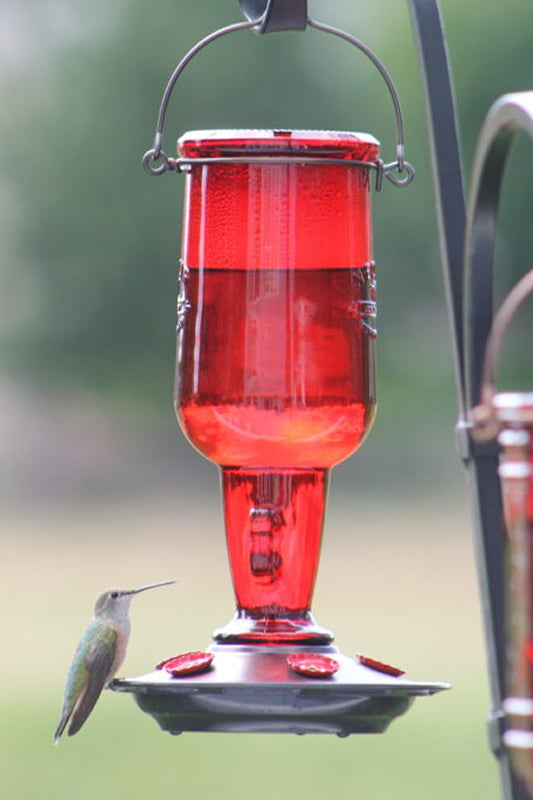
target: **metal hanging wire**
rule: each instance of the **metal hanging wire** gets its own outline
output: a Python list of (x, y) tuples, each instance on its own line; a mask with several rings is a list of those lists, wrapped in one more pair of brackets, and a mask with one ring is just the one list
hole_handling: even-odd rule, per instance
[[(362, 42), (347, 32), (308, 17), (307, 24), (317, 30), (343, 39), (354, 46), (370, 59), (381, 75), (387, 87), (393, 104), (396, 123), (396, 160), (385, 164), (381, 159), (375, 162), (338, 161), (334, 163), (350, 166), (365, 166), (376, 170), (376, 188), (380, 190), (383, 174), (395, 185), (401, 187), (411, 184), (415, 173), (413, 166), (405, 158), (404, 129), (402, 112), (398, 93), (391, 77), (384, 65), (374, 52)], [(169, 170), (184, 171), (190, 168), (188, 160), (170, 158), (163, 148), (164, 128), (167, 111), (171, 96), (179, 77), (190, 62), (202, 49), (216, 40), (228, 34), (243, 30), (255, 29), (261, 31), (265, 14), (263, 17), (233, 24), (219, 29), (206, 36), (193, 46), (181, 60), (170, 77), (163, 94), (159, 109), (153, 146), (144, 155), (142, 161), (143, 168), (151, 175), (160, 175)], [(256, 160), (251, 157), (242, 160), (246, 162)], [(316, 164), (320, 159), (312, 159)]]

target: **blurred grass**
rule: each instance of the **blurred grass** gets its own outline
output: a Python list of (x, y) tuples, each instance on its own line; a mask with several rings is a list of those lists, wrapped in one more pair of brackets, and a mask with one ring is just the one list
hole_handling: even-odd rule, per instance
[(0, 783), (4, 797), (22, 799), (142, 798), (172, 793), (193, 800), (209, 797), (232, 798), (321, 798), (334, 791), (336, 795), (400, 800), (481, 797), (492, 800), (499, 796), (497, 770), (487, 747), (484, 721), (488, 705), (486, 671), (469, 526), (464, 506), (441, 500), (400, 504), (385, 495), (378, 506), (332, 494), (314, 605), (317, 621), (336, 630), (337, 645), (346, 653), (364, 652), (403, 667), (414, 680), (450, 680), (454, 689), (430, 698), (419, 698), (406, 716), (395, 721), (384, 735), (355, 737), (203, 734), (167, 735), (126, 696), (105, 692), (82, 732), (53, 748), (52, 736), (59, 712), (64, 678), (73, 650), (90, 615), (94, 594), (109, 585), (129, 585), (175, 576), (177, 584), (137, 599), (132, 607), (133, 633), (122, 674), (139, 674), (152, 668), (159, 659), (180, 651), (206, 647), (212, 630), (233, 615), (233, 600), (215, 491), (210, 506), (204, 501), (182, 513), (182, 497), (144, 497), (128, 503), (86, 505), (71, 510), (48, 507), (5, 511), (0, 521), (2, 548), (1, 610), (4, 648), (2, 688), (0, 692)]

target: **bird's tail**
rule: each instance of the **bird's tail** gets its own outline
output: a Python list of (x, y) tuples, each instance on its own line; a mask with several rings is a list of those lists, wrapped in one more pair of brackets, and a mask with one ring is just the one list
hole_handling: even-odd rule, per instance
[(59, 742), (62, 734), (67, 724), (68, 720), (68, 715), (63, 715), (60, 721), (54, 734), (54, 745), (57, 745)]

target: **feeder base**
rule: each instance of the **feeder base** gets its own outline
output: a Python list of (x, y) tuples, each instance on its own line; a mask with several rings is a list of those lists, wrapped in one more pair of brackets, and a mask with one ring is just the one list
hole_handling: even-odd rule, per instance
[[(176, 678), (161, 669), (139, 677), (114, 680), (109, 688), (117, 691), (133, 693), (140, 708), (154, 718), (163, 730), (176, 734), (188, 731), (208, 732), (283, 733), (330, 733), (343, 737), (351, 734), (384, 732), (394, 718), (406, 712), (417, 696), (427, 696), (448, 688), (450, 684), (416, 682), (382, 673), (344, 655), (334, 646), (270, 646), (214, 644), (208, 650), (215, 655), (212, 669), (207, 672)], [(341, 666), (330, 678), (307, 677), (294, 673), (287, 664), (287, 656), (299, 652), (314, 652), (334, 658)]]

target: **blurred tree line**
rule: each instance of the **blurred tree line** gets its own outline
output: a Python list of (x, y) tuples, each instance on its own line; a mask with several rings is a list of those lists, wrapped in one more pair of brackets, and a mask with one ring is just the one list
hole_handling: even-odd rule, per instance
[[(157, 0), (149, 5), (143, 0), (3, 0), (0, 87), (2, 95), (0, 174), (2, 247), (0, 345), (1, 368), (41, 391), (87, 390), (116, 403), (154, 410), (169, 402), (173, 377), (176, 277), (180, 233), (182, 180), (173, 174), (151, 179), (140, 169), (141, 154), (150, 147), (163, 86), (178, 60), (200, 38), (216, 28), (241, 19), (237, 0)], [(452, 363), (443, 298), (421, 80), (407, 3), (310, 0), (310, 13), (317, 18), (345, 28), (374, 48), (393, 74), (405, 110), (407, 157), (417, 168), (417, 180), (406, 190), (388, 185), (374, 199), (376, 260), (379, 268), (381, 398), (407, 420), (444, 405), (454, 415)], [(394, 156), (394, 115), (386, 89), (375, 69), (359, 52), (342, 41), (313, 31), (259, 36), (247, 31), (223, 38), (196, 57), (177, 84), (166, 123), (166, 150), (173, 153), (176, 139), (184, 130), (215, 127), (288, 127), (371, 131), (382, 141), (385, 160)], [(533, 88), (533, 8), (527, 0), (441, 0), (454, 76), (467, 176), (477, 134), (489, 105), (503, 92)], [(512, 162), (499, 247), (503, 285), (510, 285), (529, 265), (533, 148), (526, 142)]]

